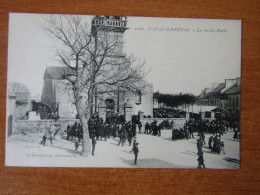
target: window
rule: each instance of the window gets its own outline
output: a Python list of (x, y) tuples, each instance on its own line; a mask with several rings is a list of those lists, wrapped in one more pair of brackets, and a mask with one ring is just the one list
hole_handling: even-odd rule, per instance
[(205, 112), (205, 118), (211, 118), (211, 112)]
[(136, 104), (141, 104), (142, 99), (142, 95), (140, 90), (137, 91), (136, 100)]

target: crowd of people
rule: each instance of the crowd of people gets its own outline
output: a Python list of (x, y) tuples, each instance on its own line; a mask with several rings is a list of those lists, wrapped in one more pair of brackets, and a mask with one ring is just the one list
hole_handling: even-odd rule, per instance
[(185, 123), (183, 128), (179, 129), (174, 129), (172, 133), (173, 135), (172, 139), (174, 140), (180, 138), (178, 139), (182, 139), (186, 138), (187, 139), (194, 138), (194, 133), (198, 133), (199, 139), (197, 139), (198, 159), (198, 168), (205, 168), (204, 161), (203, 153), (202, 149), (203, 145), (206, 145), (205, 138), (205, 134), (212, 134), (209, 138), (208, 143), (208, 147), (212, 153), (216, 154), (214, 153), (220, 154), (222, 150), (225, 155), (224, 147), (224, 143), (221, 139), (221, 135), (222, 137), (226, 132), (229, 129), (234, 131), (234, 135), (233, 138), (238, 141), (240, 136), (239, 123), (238, 123), (234, 121), (226, 121), (216, 120), (212, 121), (204, 120), (199, 120), (191, 119)]
[(68, 140), (72, 140), (76, 138), (78, 138), (76, 139), (80, 142), (83, 138), (83, 130), (81, 124), (78, 122), (73, 123), (75, 124), (69, 124), (67, 127), (66, 132), (67, 136), (66, 139)]
[[(173, 120), (169, 121), (170, 120), (164, 120), (158, 124), (158, 122), (159, 121), (155, 120), (154, 121), (150, 123), (146, 122), (144, 128), (144, 134), (150, 134), (156, 136), (161, 136), (161, 130), (166, 129), (172, 129), (174, 125), (174, 121)], [(142, 133), (141, 131), (140, 133)]]
[(51, 119), (58, 120), (60, 118), (58, 114), (57, 109), (49, 108), (48, 106), (41, 104), (43, 105), (39, 105), (36, 109), (36, 113), (37, 117), (39, 115), (41, 120), (47, 119)]
[(185, 112), (177, 110), (171, 109), (165, 109), (161, 108), (159, 109), (154, 109), (153, 113), (155, 118), (185, 118)]
[[(172, 139), (173, 141), (181, 139), (194, 139), (196, 133), (199, 138), (197, 139), (198, 159), (198, 168), (205, 168), (202, 146), (206, 145), (205, 134), (210, 134), (208, 142), (208, 147), (212, 153), (220, 154), (221, 152), (225, 153), (224, 148), (224, 143), (221, 139), (228, 129), (232, 129), (234, 133), (233, 139), (239, 141), (240, 135), (239, 123), (232, 121), (210, 120), (192, 119), (186, 121), (183, 127), (179, 129), (175, 128), (175, 124), (173, 120), (164, 120), (159, 123), (155, 119), (151, 122), (146, 122), (142, 129), (142, 124), (139, 120), (138, 116), (133, 116), (131, 121), (126, 122), (122, 116), (117, 114), (107, 117), (105, 120), (97, 115), (93, 115), (89, 118), (88, 123), (89, 136), (92, 141), (92, 155), (94, 155), (95, 150), (95, 146), (98, 140), (105, 140), (112, 138), (119, 138), (117, 145), (122, 146), (128, 142), (128, 146), (134, 146), (130, 152), (134, 152), (135, 156), (135, 165), (137, 162), (137, 158), (139, 150), (137, 141), (136, 140), (137, 133), (142, 134), (142, 133), (157, 136), (161, 136), (161, 130), (168, 129), (172, 130)], [(76, 122), (68, 125), (66, 131), (66, 139), (75, 143), (75, 150), (77, 151), (81, 141), (83, 138), (83, 130), (80, 122)], [(44, 134), (41, 144), (45, 145), (47, 134)], [(57, 131), (52, 131), (53, 135), (57, 134)], [(51, 134), (50, 135), (50, 141), (52, 141)]]
[[(109, 120), (104, 121), (103, 119), (98, 116), (92, 115), (89, 120), (88, 123), (89, 135), (92, 141), (92, 155), (94, 155), (95, 146), (96, 144), (96, 140), (102, 140), (107, 141), (105, 140), (112, 138), (119, 137), (119, 141), (117, 145), (120, 146), (120, 145), (124, 146), (125, 143), (128, 142), (129, 146), (133, 146), (131, 152), (129, 153), (133, 152), (135, 156), (135, 160), (134, 163), (136, 166), (137, 162), (137, 157), (139, 152), (138, 145), (139, 143), (136, 141), (137, 127), (140, 133), (142, 127), (142, 123), (141, 123), (137, 120), (138, 118), (134, 116), (132, 117), (132, 121), (126, 122), (123, 118), (118, 115), (114, 115), (113, 117), (109, 117)], [(133, 141), (133, 145), (132, 144)]]
[(97, 116), (91, 116), (88, 122), (88, 126), (90, 138), (95, 137), (96, 140), (105, 140), (105, 141), (111, 137), (116, 138), (114, 137), (119, 137), (120, 139), (119, 144), (124, 144), (127, 139), (129, 143), (129, 145), (131, 145), (133, 137), (135, 137), (137, 132), (137, 127), (139, 130), (142, 126), (141, 122), (136, 121), (132, 121), (126, 122), (122, 120), (112, 120), (104, 122), (103, 118), (101, 118)]

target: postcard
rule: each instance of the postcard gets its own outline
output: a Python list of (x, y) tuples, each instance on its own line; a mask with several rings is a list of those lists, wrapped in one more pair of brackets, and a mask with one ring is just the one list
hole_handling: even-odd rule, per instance
[(241, 83), (241, 20), (199, 19), (92, 15), (74, 15), (10, 13), (9, 18), (6, 115), (6, 145), (5, 166), (40, 167), (82, 167), (145, 168), (238, 169), (240, 165), (240, 105)]

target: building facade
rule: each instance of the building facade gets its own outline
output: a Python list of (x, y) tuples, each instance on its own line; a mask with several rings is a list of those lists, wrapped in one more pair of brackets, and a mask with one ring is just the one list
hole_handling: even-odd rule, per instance
[[(110, 112), (117, 113), (121, 115), (125, 115), (128, 119), (131, 115), (136, 114), (134, 115), (140, 114), (148, 116), (148, 115), (153, 116), (153, 88), (152, 84), (146, 83), (145, 85), (145, 89), (142, 93), (138, 92), (134, 93), (130, 93), (124, 89), (116, 88), (115, 90), (107, 91), (102, 94), (95, 100), (93, 108), (93, 113), (99, 113), (99, 116), (105, 118), (106, 114)], [(73, 93), (71, 89), (66, 82), (62, 77), (62, 74), (67, 67), (58, 67), (52, 66), (46, 68), (44, 76), (44, 82), (41, 100), (42, 103), (52, 108), (57, 109), (59, 114), (61, 118), (75, 118), (77, 114)]]
[(241, 80), (239, 77), (235, 79), (225, 79), (225, 83), (214, 83), (212, 84), (212, 88), (208, 88), (204, 89), (200, 95), (199, 95), (197, 104), (199, 105), (214, 106), (218, 106), (218, 107), (227, 111), (227, 117), (229, 117), (239, 119), (240, 113), (240, 96), (241, 92), (240, 88), (241, 84)]
[(18, 83), (8, 83), (7, 89), (6, 116), (6, 120), (7, 134), (9, 137), (12, 133), (12, 131), (13, 121), (25, 119), (26, 112), (31, 111), (32, 107), (31, 100), (31, 96), (29, 91), (25, 85)]
[[(113, 87), (109, 89), (96, 89), (98, 93), (93, 99), (91, 112), (100, 114), (98, 116), (105, 118), (108, 113), (117, 113), (126, 117), (126, 120), (130, 118), (134, 114), (148, 115), (153, 116), (153, 85), (145, 82), (145, 89), (142, 91), (131, 92), (119, 87)], [(58, 112), (61, 118), (75, 118), (77, 114), (73, 92), (69, 85), (63, 78), (63, 73), (69, 70), (67, 67), (50, 66), (46, 68), (44, 75), (44, 84), (42, 94), (42, 103), (58, 110)], [(123, 45), (123, 35), (127, 29), (127, 17), (123, 16), (95, 16), (92, 21), (91, 32), (95, 38), (99, 38), (99, 36), (106, 36), (105, 39), (118, 39), (116, 49), (111, 57), (115, 59), (120, 59), (124, 58)], [(101, 33), (105, 31), (107, 33)], [(97, 48), (99, 43), (97, 42)]]

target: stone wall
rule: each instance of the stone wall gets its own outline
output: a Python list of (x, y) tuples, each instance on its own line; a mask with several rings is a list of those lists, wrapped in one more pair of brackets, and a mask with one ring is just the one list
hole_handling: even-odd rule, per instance
[[(12, 134), (31, 133), (45, 133), (47, 129), (48, 131), (54, 121), (52, 120), (17, 120), (13, 122), (13, 125)], [(176, 128), (180, 128), (183, 127), (183, 126), (186, 121), (186, 119), (184, 118), (142, 118), (141, 121), (143, 126), (142, 128), (144, 131), (144, 127), (146, 122), (150, 123), (154, 121), (154, 120), (158, 121), (157, 124), (159, 124), (164, 120), (169, 120), (169, 121), (173, 120)], [(74, 124), (75, 122), (79, 122), (79, 120), (77, 119), (60, 119), (61, 124), (62, 124), (60, 133), (66, 131), (68, 125)]]
[[(45, 133), (46, 131), (46, 130), (50, 129), (51, 126), (54, 121), (52, 120), (34, 120), (36, 121), (30, 120), (17, 120), (13, 122), (13, 125), (12, 134), (31, 133)], [(75, 122), (79, 122), (79, 120), (77, 119), (62, 119), (58, 120), (62, 123), (61, 130), (60, 132), (64, 132), (67, 128), (68, 124), (74, 124)]]

